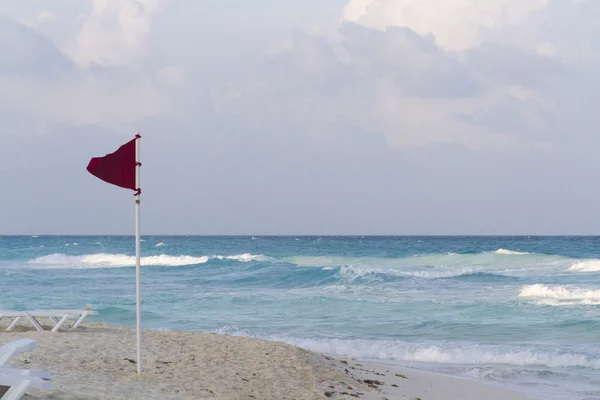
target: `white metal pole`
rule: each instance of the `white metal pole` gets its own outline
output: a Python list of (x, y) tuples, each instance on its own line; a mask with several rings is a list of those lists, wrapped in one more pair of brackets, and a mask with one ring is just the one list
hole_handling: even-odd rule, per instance
[[(136, 309), (137, 331), (137, 372), (140, 376), (142, 372), (141, 325), (141, 310), (140, 287), (140, 218), (140, 193), (139, 192), (136, 197), (135, 204), (136, 239)], [(140, 161), (140, 137), (135, 141), (136, 145), (136, 190), (140, 188), (140, 166), (137, 165)]]

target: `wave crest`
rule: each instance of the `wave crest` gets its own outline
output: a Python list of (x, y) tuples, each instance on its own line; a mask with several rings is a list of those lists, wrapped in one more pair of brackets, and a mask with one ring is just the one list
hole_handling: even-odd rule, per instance
[(595, 299), (600, 300), (600, 290), (592, 290), (575, 287), (561, 286), (550, 286), (542, 284), (536, 284), (522, 287), (519, 297), (531, 297), (561, 299), (571, 300), (572, 299)]
[[(384, 340), (340, 339), (300, 338), (296, 337), (269, 335), (257, 335), (258, 338), (282, 342), (322, 353), (355, 358), (372, 358), (390, 360), (450, 364), (497, 364), (521, 366), (564, 367), (581, 367), (595, 369), (600, 369), (600, 359), (586, 355), (569, 352), (564, 352), (547, 349), (536, 350), (517, 347), (511, 347), (487, 345), (467, 345), (453, 344), (441, 345), (423, 344)], [(230, 334), (234, 336), (255, 336), (231, 326), (226, 326), (215, 331), (221, 334)]]
[(436, 279), (442, 279), (472, 277), (505, 278), (507, 276), (472, 267), (452, 268), (445, 268), (441, 267), (424, 270), (406, 270), (390, 268), (376, 268), (354, 265), (338, 267), (326, 266), (321, 269), (325, 271), (339, 268), (339, 275), (341, 279), (347, 282), (352, 282), (360, 278), (371, 280), (381, 280), (385, 277), (407, 278)]
[(426, 271), (416, 271), (406, 272), (405, 274), (410, 276), (427, 279), (437, 279), (452, 278), (469, 276), (481, 274), (483, 273), (478, 269), (468, 267), (451, 270), (449, 269), (437, 269)]
[(244, 253), (244, 254), (228, 256), (224, 256), (220, 255), (214, 256), (212, 257), (220, 260), (224, 259), (233, 260), (241, 262), (259, 261), (259, 262), (267, 260), (265, 259), (267, 258), (263, 255), (255, 255), (248, 253)]
[(501, 249), (496, 250), (495, 254), (512, 255), (525, 255), (530, 254), (532, 253), (508, 250), (500, 248)]
[[(78, 256), (67, 255), (59, 253), (41, 257), (28, 261), (28, 265), (42, 266), (49, 268), (109, 268), (128, 267), (136, 265), (136, 257), (122, 254), (107, 254), (103, 253)], [(201, 264), (208, 262), (208, 257), (204, 256), (200, 257), (186, 256), (173, 256), (162, 254), (162, 255), (141, 257), (141, 265), (146, 266), (181, 266)]]
[(536, 299), (538, 304), (542, 305), (557, 306), (590, 305), (600, 305), (600, 290), (588, 289), (569, 286), (550, 286), (542, 284), (535, 284), (522, 287), (519, 297)]
[(417, 255), (391, 258), (325, 256), (300, 256), (286, 257), (283, 261), (300, 266), (313, 267), (358, 265), (368, 267), (410, 267), (425, 266), (448, 267), (508, 267), (513, 268), (536, 267), (545, 267), (550, 266), (563, 267), (574, 261), (569, 258), (557, 255), (549, 255), (521, 252), (503, 249), (499, 249), (495, 251), (471, 254), (445, 253)]
[(570, 266), (569, 269), (570, 271), (593, 272), (595, 272), (600, 271), (600, 260), (596, 259), (592, 259), (594, 260), (589, 260), (578, 262)]
[[(28, 265), (40, 267), (41, 268), (68, 269), (115, 268), (136, 266), (136, 257), (123, 254), (108, 254), (104, 253), (75, 256), (60, 253), (56, 253), (34, 259), (27, 262)], [(259, 261), (264, 261), (268, 258), (262, 255), (255, 255), (246, 253), (244, 254), (227, 256), (217, 255), (209, 257), (207, 256), (191, 256), (187, 255), (173, 256), (164, 254), (152, 256), (141, 257), (141, 266), (167, 266), (171, 267), (195, 265), (207, 263), (210, 259), (224, 259), (242, 262)]]

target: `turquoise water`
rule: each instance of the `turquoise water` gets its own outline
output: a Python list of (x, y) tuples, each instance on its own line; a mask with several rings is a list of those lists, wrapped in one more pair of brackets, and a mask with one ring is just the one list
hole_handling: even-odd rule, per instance
[[(144, 236), (142, 246), (142, 276), (143, 326), (155, 329), (210, 331), (278, 340), (321, 352), (403, 364), (423, 369), (482, 380), (550, 399), (600, 399), (600, 238), (594, 237), (158, 237)], [(101, 313), (98, 319), (113, 324), (135, 326), (134, 238), (130, 237), (88, 237), (42, 236), (38, 237), (0, 237), (0, 309), (82, 308), (89, 304)]]

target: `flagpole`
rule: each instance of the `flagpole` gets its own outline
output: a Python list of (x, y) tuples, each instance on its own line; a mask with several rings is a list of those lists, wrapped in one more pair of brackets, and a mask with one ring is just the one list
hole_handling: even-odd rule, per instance
[(142, 372), (141, 327), (141, 311), (140, 288), (140, 270), (141, 268), (140, 261), (140, 198), (141, 194), (139, 190), (140, 186), (140, 137), (136, 135), (137, 139), (135, 142), (136, 146), (136, 165), (135, 172), (136, 187), (138, 190), (135, 202), (135, 212), (136, 234), (136, 309), (137, 331), (137, 372), (140, 376)]

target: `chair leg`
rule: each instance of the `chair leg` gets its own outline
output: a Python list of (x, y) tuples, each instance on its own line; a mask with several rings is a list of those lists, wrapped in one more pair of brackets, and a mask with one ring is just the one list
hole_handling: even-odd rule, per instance
[(25, 380), (27, 381), (22, 381), (22, 382), (15, 386), (11, 386), (9, 390), (8, 390), (0, 400), (19, 400), (25, 394), (31, 383), (31, 381)]
[(54, 332), (58, 331), (66, 321), (68, 319), (69, 315), (70, 314), (65, 314), (60, 321), (56, 321), (56, 319), (55, 318), (56, 325), (53, 327), (51, 331)]
[(74, 325), (73, 323), (72, 329), (74, 329), (78, 327), (84, 320), (87, 317), (88, 313), (86, 310), (75, 323)]
[(37, 320), (28, 313), (26, 313), (26, 316), (38, 331), (43, 331), (43, 327), (39, 324)]
[(16, 317), (6, 329), (8, 331), (10, 331), (15, 327), (22, 317)]
[(47, 380), (51, 378), (51, 372), (43, 370), (27, 369), (21, 369), (13, 367), (4, 367), (0, 366), (0, 375), (4, 374), (8, 374), (16, 376), (28, 376), (35, 377)]

